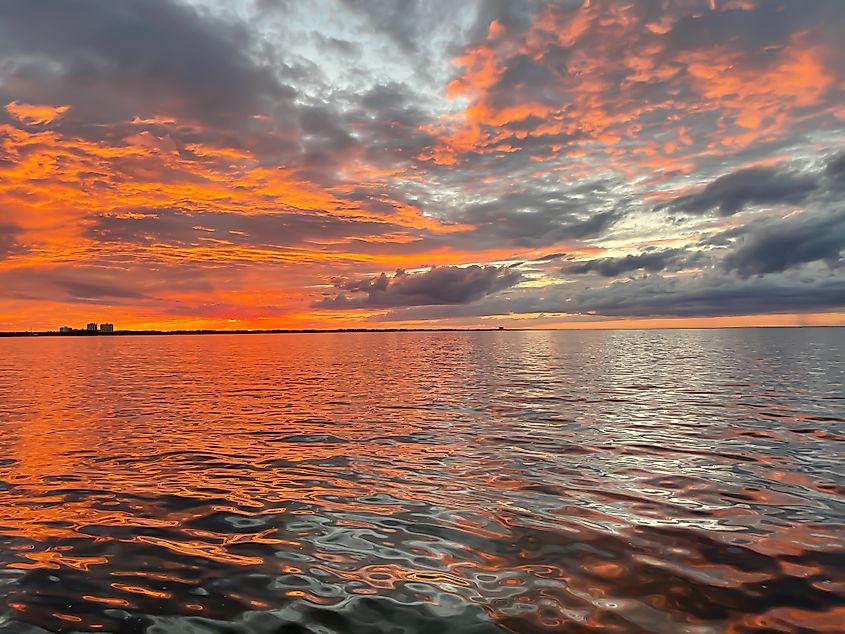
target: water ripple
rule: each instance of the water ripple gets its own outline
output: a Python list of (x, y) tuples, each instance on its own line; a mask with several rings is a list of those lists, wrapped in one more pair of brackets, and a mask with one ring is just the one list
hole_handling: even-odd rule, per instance
[(841, 329), (719, 331), (422, 333), (251, 336), (82, 338), (0, 341), (0, 632), (254, 633), (589, 632), (713, 633), (840, 632), (845, 621), (845, 395), (845, 338)]

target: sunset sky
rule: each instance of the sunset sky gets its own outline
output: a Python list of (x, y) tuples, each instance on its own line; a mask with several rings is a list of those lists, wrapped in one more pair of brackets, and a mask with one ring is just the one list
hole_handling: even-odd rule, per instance
[(3, 0), (0, 4), (0, 330), (49, 329), (106, 320), (122, 328), (298, 328), (440, 326), (559, 327), (845, 323), (845, 2), (838, 0), (643, 0), (639, 1), (395, 0)]

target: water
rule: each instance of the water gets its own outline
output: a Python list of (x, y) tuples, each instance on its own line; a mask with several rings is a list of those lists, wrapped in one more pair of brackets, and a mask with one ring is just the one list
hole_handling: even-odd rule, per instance
[(297, 633), (689, 632), (841, 632), (845, 623), (845, 331), (841, 329), (433, 333), (0, 339), (0, 632)]

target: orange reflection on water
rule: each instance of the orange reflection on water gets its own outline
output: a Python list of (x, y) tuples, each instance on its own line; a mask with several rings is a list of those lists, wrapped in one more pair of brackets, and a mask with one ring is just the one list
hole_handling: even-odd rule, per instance
[[(315, 609), (357, 622), (375, 605), (424, 622), (470, 629), (480, 623), (511, 632), (559, 631), (563, 626), (598, 632), (783, 629), (798, 632), (800, 618), (820, 631), (832, 631), (845, 581), (835, 567), (835, 553), (843, 547), (840, 518), (831, 512), (842, 493), (828, 477), (845, 417), (833, 393), (842, 369), (830, 331), (558, 332), (93, 338), (1, 341), (0, 376), (0, 487), (0, 568), (18, 575), (0, 589), (3, 604), (20, 620), (57, 629), (72, 616), (83, 630), (119, 631), (127, 625), (110, 607), (135, 615), (198, 615), (233, 623), (250, 612), (296, 614), (307, 620)], [(438, 616), (419, 607), (428, 603), (452, 614)], [(812, 423), (825, 433), (804, 433)]]

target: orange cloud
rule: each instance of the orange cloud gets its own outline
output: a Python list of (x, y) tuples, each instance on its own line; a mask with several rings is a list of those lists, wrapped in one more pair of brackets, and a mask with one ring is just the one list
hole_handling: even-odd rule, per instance
[[(830, 54), (807, 32), (794, 33), (780, 48), (763, 54), (739, 48), (734, 40), (675, 51), (669, 37), (678, 20), (667, 13), (656, 22), (643, 22), (635, 4), (588, 2), (578, 10), (565, 10), (550, 4), (525, 32), (511, 33), (493, 23), (484, 41), (453, 61), (461, 73), (448, 85), (448, 97), (468, 101), (460, 117), (447, 116), (431, 129), (441, 143), (419, 157), (443, 165), (456, 165), (466, 153), (501, 153), (505, 139), (520, 139), (536, 161), (547, 161), (564, 157), (570, 146), (589, 146), (595, 159), (605, 155), (613, 167), (632, 150), (674, 158), (680, 147), (674, 143), (656, 141), (648, 129), (665, 133), (673, 128), (687, 155), (694, 151), (690, 125), (683, 121), (715, 115), (720, 125), (706, 129), (707, 151), (723, 153), (785, 136), (805, 116), (801, 110), (823, 105), (828, 92), (837, 86), (837, 73), (830, 68)], [(526, 141), (556, 135), (570, 140), (551, 153), (537, 153)], [(712, 5), (713, 12), (755, 9), (753, 2), (736, 2)], [(528, 67), (523, 76), (543, 76), (536, 84), (514, 79), (517, 63)], [(664, 119), (656, 113), (668, 113), (669, 127)], [(624, 141), (625, 149), (613, 148)]]
[(69, 110), (69, 106), (55, 106), (24, 104), (13, 101), (5, 105), (6, 111), (17, 120), (28, 125), (42, 125), (50, 123), (62, 116), (65, 112)]

